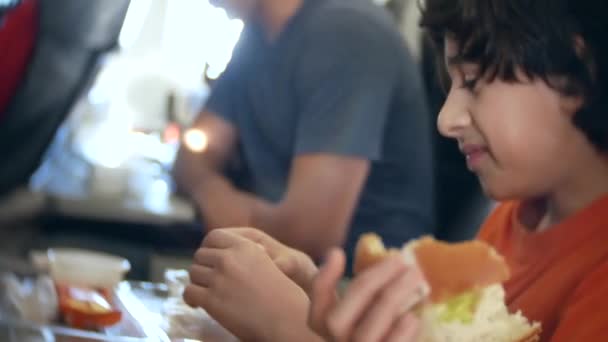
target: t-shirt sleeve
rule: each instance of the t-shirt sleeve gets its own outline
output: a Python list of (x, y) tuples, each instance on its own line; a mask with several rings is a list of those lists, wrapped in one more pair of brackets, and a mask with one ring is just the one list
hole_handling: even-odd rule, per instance
[(247, 26), (243, 31), (234, 49), (231, 60), (218, 80), (214, 84), (210, 95), (205, 104), (205, 110), (212, 112), (218, 115), (229, 122), (236, 125), (236, 120), (240, 105), (243, 102), (246, 95), (246, 85), (248, 81), (250, 59), (253, 55), (253, 44), (255, 44), (255, 37), (252, 29)]
[(556, 330), (550, 341), (555, 342), (590, 341), (608, 341), (608, 263), (605, 264), (587, 278), (579, 287), (570, 301), (559, 322)]
[(330, 15), (326, 13), (323, 17), (317, 18), (315, 27), (309, 31), (308, 38), (296, 67), (294, 79), (297, 99), (298, 117), (294, 149), (296, 155), (311, 153), (328, 153), (360, 157), (374, 161), (380, 157), (384, 130), (392, 97), (396, 89), (396, 81), (404, 63), (409, 63), (411, 68), (416, 68), (411, 60), (402, 60), (401, 54), (397, 53), (397, 40), (390, 36), (383, 27), (365, 22), (365, 17), (360, 15)]

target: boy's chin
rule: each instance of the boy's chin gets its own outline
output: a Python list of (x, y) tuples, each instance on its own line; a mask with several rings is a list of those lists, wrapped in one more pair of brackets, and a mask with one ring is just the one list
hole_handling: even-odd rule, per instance
[(480, 178), (479, 178), (482, 190), (485, 195), (494, 201), (501, 202), (519, 199), (523, 196), (512, 189), (509, 189), (508, 185), (504, 183), (500, 184), (494, 184), (487, 182)]

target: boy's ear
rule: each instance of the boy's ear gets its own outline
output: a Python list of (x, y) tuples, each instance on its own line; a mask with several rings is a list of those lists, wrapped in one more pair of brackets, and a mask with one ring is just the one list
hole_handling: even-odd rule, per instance
[(547, 82), (555, 91), (559, 96), (559, 105), (561, 113), (568, 116), (573, 117), (582, 107), (585, 103), (585, 98), (583, 94), (576, 94), (576, 92), (566, 90), (570, 87), (568, 82), (570, 82), (566, 76), (549, 76)]
[(581, 109), (584, 104), (584, 97), (579, 95), (572, 95), (568, 96), (562, 96), (560, 102), (561, 112), (571, 117), (571, 118)]
[(575, 35), (573, 39), (573, 43), (576, 54), (580, 57), (584, 57), (585, 51), (586, 46), (585, 41), (582, 36), (578, 35)]
[[(571, 117), (572, 117), (583, 107), (585, 103), (585, 99), (584, 95), (563, 95), (561, 98), (561, 102), (560, 106), (563, 113)], [(586, 45), (585, 41), (581, 35), (575, 35), (572, 41), (575, 51), (578, 56), (583, 59), (587, 59), (587, 66), (590, 70), (588, 71), (593, 75), (595, 72), (595, 66), (592, 60), (589, 59), (588, 52), (586, 49)], [(568, 80), (564, 78), (565, 79), (554, 80), (566, 88), (568, 88), (567, 84)]]

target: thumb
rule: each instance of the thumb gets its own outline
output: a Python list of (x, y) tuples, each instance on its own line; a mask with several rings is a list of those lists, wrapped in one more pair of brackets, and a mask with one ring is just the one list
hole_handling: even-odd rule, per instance
[(329, 252), (326, 262), (319, 271), (313, 282), (313, 287), (311, 293), (311, 303), (309, 315), (309, 324), (311, 329), (321, 336), (327, 336), (326, 331), (326, 318), (335, 305), (338, 299), (336, 290), (339, 282), (344, 273), (346, 259), (343, 251), (338, 249), (334, 249)]

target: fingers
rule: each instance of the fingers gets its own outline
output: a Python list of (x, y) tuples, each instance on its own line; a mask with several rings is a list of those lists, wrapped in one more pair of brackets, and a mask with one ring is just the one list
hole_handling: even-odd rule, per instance
[[(314, 266), (314, 262), (305, 254), (295, 249), (286, 246), (279, 242), (262, 231), (254, 228), (229, 228), (229, 232), (233, 233), (251, 241), (264, 250), (268, 256), (272, 259), (277, 267), (285, 274), (291, 278), (304, 267)], [(316, 267), (309, 267), (316, 269)]]
[(327, 332), (326, 325), (326, 318), (329, 313), (337, 302), (337, 298), (336, 289), (340, 280), (343, 275), (346, 261), (343, 251), (333, 249), (329, 254), (326, 262), (320, 270), (314, 280), (311, 298), (311, 304), (309, 314), (309, 326), (317, 333), (322, 336), (326, 336)]
[(385, 340), (387, 342), (403, 342), (416, 341), (420, 332), (421, 328), (421, 323), (419, 319), (413, 315), (414, 314), (409, 313), (400, 318), (395, 324), (393, 328)]
[(204, 239), (202, 243), (202, 247), (217, 249), (226, 249), (236, 247), (248, 241), (247, 239), (235, 233), (228, 229), (217, 229), (209, 232)]
[(238, 235), (256, 243), (262, 246), (270, 257), (274, 259), (280, 255), (279, 251), (282, 249), (287, 247), (283, 245), (276, 240), (265, 233), (257, 229), (253, 228), (234, 228), (229, 230)]
[[(290, 277), (293, 276), (294, 272), (297, 268), (297, 266), (296, 261), (294, 257), (290, 255), (286, 255), (288, 256), (280, 256), (274, 259), (273, 260), (274, 264), (285, 274)], [(270, 256), (271, 258), (272, 260), (272, 256)]]
[(421, 275), (414, 269), (409, 269), (406, 273), (391, 281), (386, 288), (373, 299), (373, 305), (365, 310), (363, 318), (357, 323), (354, 335), (356, 341), (379, 341), (390, 332), (392, 327), (413, 305), (422, 299), (418, 290), (423, 283)]
[(236, 234), (246, 238), (254, 242), (260, 243), (262, 244), (268, 240), (274, 240), (271, 238), (266, 234), (258, 229), (252, 228), (230, 228), (229, 231)]
[(216, 277), (214, 277), (213, 269), (209, 267), (195, 264), (191, 266), (189, 273), (191, 284), (206, 288), (210, 288), (214, 285), (216, 281)]
[(245, 238), (251, 241), (261, 244), (267, 244), (271, 243), (279, 244), (279, 242), (275, 240), (271, 237), (262, 231), (258, 229), (249, 227), (233, 227), (227, 228), (217, 229), (228, 233), (240, 236)]
[(405, 299), (401, 304), (401, 314), (409, 311), (415, 306), (426, 299), (430, 291), (429, 286), (425, 277), (421, 269), (417, 266), (410, 269), (407, 274), (408, 279), (407, 284), (402, 290), (404, 294), (407, 293), (408, 295), (404, 297)]
[(185, 303), (194, 308), (199, 307), (205, 307), (209, 297), (209, 293), (207, 289), (199, 286), (193, 285), (188, 285), (185, 290), (183, 296)]
[(278, 252), (273, 257), (272, 253), (267, 253), (277, 266), (282, 271), (287, 274), (291, 274), (296, 271), (300, 270), (303, 267), (307, 267), (314, 266), (314, 270), (316, 267), (311, 258), (306, 254), (297, 250), (293, 249), (289, 249), (285, 248), (283, 252)]
[(358, 322), (369, 309), (370, 306), (380, 293), (395, 280), (405, 275), (408, 268), (399, 256), (391, 257), (363, 273), (353, 281), (347, 290), (342, 301), (330, 314), (327, 318), (328, 329), (333, 337), (339, 340), (350, 340), (351, 336)]
[(214, 249), (204, 248), (200, 248), (195, 252), (194, 259), (194, 263), (202, 266), (213, 267), (218, 264), (222, 254), (220, 250)]

